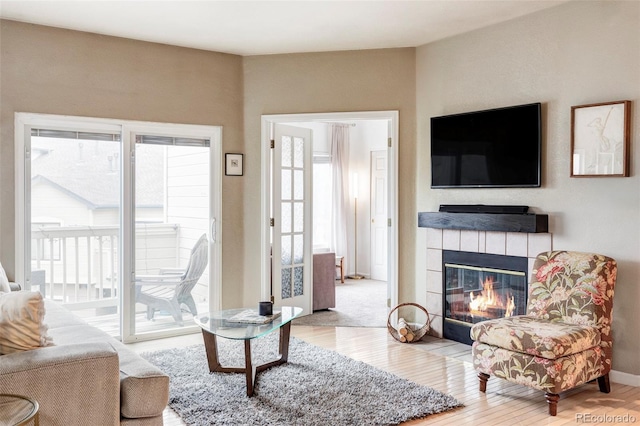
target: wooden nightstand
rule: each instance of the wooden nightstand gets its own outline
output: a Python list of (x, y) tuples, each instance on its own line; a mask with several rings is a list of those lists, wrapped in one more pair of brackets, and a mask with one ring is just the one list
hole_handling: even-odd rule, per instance
[(340, 274), (340, 282), (343, 283), (344, 283), (345, 276), (344, 273), (344, 256), (336, 256), (336, 268), (339, 268)]

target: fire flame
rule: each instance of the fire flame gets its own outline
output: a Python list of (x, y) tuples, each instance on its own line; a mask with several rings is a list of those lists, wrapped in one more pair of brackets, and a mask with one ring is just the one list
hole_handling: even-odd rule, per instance
[(508, 317), (512, 316), (515, 309), (514, 297), (510, 294), (507, 298), (506, 304), (494, 290), (493, 287), (494, 282), (492, 277), (487, 277), (483, 284), (483, 289), (480, 295), (476, 296), (474, 292), (470, 292), (470, 296), (469, 309), (472, 314), (478, 314), (491, 309), (500, 309), (505, 311), (504, 317)]

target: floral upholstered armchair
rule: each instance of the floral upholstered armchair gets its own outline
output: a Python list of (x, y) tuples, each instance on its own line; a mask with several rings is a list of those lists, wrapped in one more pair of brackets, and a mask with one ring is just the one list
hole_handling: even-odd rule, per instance
[(602, 392), (608, 393), (610, 389), (608, 374), (611, 368), (612, 348), (611, 324), (614, 287), (616, 281), (617, 267), (615, 260), (602, 255), (563, 251), (554, 251), (539, 254), (534, 264), (528, 292), (529, 296), (526, 315), (490, 320), (475, 324), (471, 330), (473, 363), (480, 380), (480, 391), (485, 392), (488, 379), (491, 375), (544, 391), (549, 407), (549, 415), (556, 416), (559, 393), (596, 379)]

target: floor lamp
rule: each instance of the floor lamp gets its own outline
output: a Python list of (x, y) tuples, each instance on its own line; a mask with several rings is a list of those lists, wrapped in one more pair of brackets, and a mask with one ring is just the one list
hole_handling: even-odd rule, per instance
[(358, 244), (357, 233), (357, 210), (358, 188), (358, 174), (354, 172), (353, 178), (353, 182), (352, 189), (354, 200), (354, 274), (345, 277), (349, 279), (359, 280), (364, 278), (364, 276), (357, 273), (357, 248)]

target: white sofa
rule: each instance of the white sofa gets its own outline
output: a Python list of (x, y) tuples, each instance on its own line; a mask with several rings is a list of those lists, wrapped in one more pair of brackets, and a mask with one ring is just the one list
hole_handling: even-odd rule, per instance
[(0, 393), (18, 394), (33, 398), (40, 404), (39, 417), (41, 425), (163, 425), (162, 413), (168, 402), (169, 377), (123, 344), (100, 330), (88, 324), (58, 304), (46, 301), (44, 322), (48, 327), (48, 334), (53, 340), (54, 345), (0, 356)]

